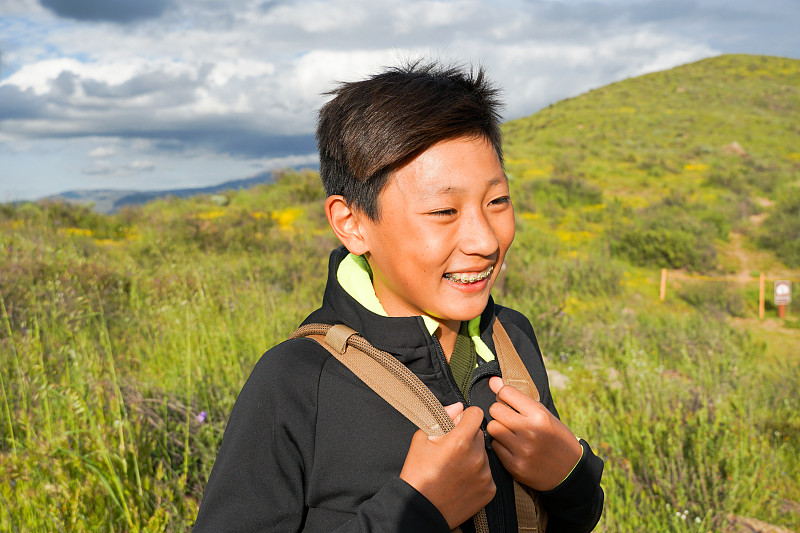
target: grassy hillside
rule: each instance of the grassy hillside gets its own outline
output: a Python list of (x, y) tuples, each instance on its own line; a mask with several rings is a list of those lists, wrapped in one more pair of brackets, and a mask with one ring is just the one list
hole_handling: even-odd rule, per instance
[[(605, 459), (606, 508), (599, 531), (750, 531), (746, 527), (800, 528), (800, 308), (797, 288), (788, 320), (779, 321), (768, 304), (766, 321), (758, 321), (756, 273), (800, 279), (792, 254), (763, 241), (765, 227), (797, 232), (797, 219), (790, 216), (797, 197), (799, 61), (731, 55), (615, 84), (558, 104), (506, 126), (507, 156), (519, 231), (494, 298), (531, 318), (551, 369), (554, 395), (563, 419)], [(159, 201), (111, 216), (59, 204), (0, 206), (0, 531), (187, 531), (191, 525), (231, 407), (252, 366), (265, 349), (285, 338), (321, 300), (328, 252), (336, 244), (320, 209), (323, 193), (314, 172), (286, 172), (271, 185), (229, 194), (224, 207), (206, 197)], [(660, 268), (671, 267), (666, 301), (659, 300)], [(748, 155), (724, 147), (736, 140)]]
[[(544, 109), (532, 116), (508, 123), (505, 128), (508, 170), (518, 183), (517, 206), (524, 216), (550, 210), (550, 221), (570, 226), (570, 222), (601, 220), (611, 241), (612, 250), (639, 263), (704, 270), (727, 267), (715, 262), (715, 249), (733, 230), (745, 233), (747, 242), (776, 249), (783, 262), (800, 268), (800, 227), (798, 223), (800, 190), (800, 60), (736, 55), (723, 56), (609, 85)], [(603, 215), (608, 209), (599, 207), (589, 215), (563, 210), (567, 203), (579, 203), (587, 210), (592, 203), (613, 204), (637, 218), (636, 222)], [(763, 233), (749, 223), (749, 217), (766, 211), (770, 216)], [(680, 218), (678, 227), (669, 236), (658, 220)], [(777, 232), (784, 236), (780, 245), (770, 235)], [(601, 197), (585, 197), (586, 191), (599, 192)], [(779, 220), (782, 213), (790, 213), (789, 220)]]

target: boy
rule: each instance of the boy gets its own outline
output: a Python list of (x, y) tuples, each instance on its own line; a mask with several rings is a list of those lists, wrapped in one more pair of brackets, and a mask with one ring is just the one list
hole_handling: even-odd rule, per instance
[[(473, 531), (472, 517), (484, 507), (492, 532), (518, 531), (512, 484), (514, 479), (534, 490), (548, 516), (547, 531), (591, 531), (603, 510), (602, 461), (559, 420), (550, 392), (540, 351), (530, 323), (519, 313), (495, 304), (489, 295), (515, 233), (513, 209), (503, 168), (497, 94), (482, 74), (417, 64), (385, 71), (364, 81), (342, 84), (320, 112), (317, 131), (321, 177), (328, 196), (324, 207), (331, 227), (343, 245), (332, 253), (323, 304), (304, 323), (347, 324), (377, 348), (389, 352), (421, 379), (456, 422), (455, 429), (443, 437), (428, 437), (368, 387), (313, 339), (292, 339), (269, 350), (255, 367), (234, 406), (200, 509), (194, 531), (422, 532)], [(502, 383), (490, 333), (499, 318), (540, 393), (541, 403)]]

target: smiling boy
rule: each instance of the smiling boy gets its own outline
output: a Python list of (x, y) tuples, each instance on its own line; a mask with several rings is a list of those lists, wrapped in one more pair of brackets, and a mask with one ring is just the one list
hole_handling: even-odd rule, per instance
[[(363, 81), (342, 84), (321, 111), (317, 130), (321, 177), (328, 196), (324, 208), (331, 227), (343, 246), (332, 252), (323, 303), (303, 323), (345, 324), (410, 369), (434, 394), (457, 424), (445, 437), (428, 437), (312, 339), (291, 339), (269, 350), (255, 367), (234, 406), (198, 515), (194, 531), (445, 532), (460, 526), (463, 532), (474, 530), (472, 517), (484, 507), (491, 532), (518, 531), (513, 480), (530, 488), (547, 514), (547, 532), (592, 530), (603, 510), (602, 461), (560, 421), (550, 393), (540, 350), (530, 323), (519, 312), (494, 304), (490, 294), (515, 233), (513, 208), (503, 167), (497, 93), (482, 74), (416, 64), (388, 70)], [(540, 394), (539, 402), (502, 382), (491, 330), (498, 319), (503, 325)]]

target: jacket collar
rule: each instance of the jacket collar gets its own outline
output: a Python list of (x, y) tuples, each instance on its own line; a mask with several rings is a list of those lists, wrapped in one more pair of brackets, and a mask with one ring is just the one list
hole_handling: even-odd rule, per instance
[[(413, 367), (423, 363), (420, 359), (429, 360), (429, 353), (436, 343), (428, 326), (422, 316), (400, 317), (390, 317), (380, 313), (383, 309), (372, 291), (373, 303), (367, 295), (364, 305), (345, 289), (339, 281), (339, 266), (350, 254), (343, 245), (331, 252), (329, 263), (327, 283), (321, 308), (312, 313), (303, 323), (320, 322), (330, 324), (342, 323), (352, 328), (377, 348), (395, 354), (404, 364)], [(484, 341), (491, 338), (490, 330), (494, 319), (494, 302), (490, 296), (486, 307), (470, 333), (473, 338), (478, 337)], [(488, 346), (485, 351), (480, 349), (478, 353), (482, 358), (495, 358)], [(360, 294), (356, 294), (360, 300), (364, 299)]]

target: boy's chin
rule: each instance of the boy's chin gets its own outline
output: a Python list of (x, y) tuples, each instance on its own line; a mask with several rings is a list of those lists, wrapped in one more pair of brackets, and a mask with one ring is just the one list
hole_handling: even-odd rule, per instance
[(473, 301), (463, 305), (455, 306), (451, 309), (442, 310), (441, 318), (433, 317), (440, 321), (456, 321), (463, 322), (471, 320), (481, 315), (485, 309), (488, 301), (488, 295), (481, 301)]

